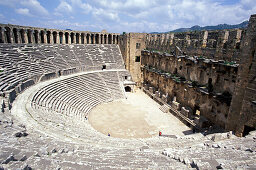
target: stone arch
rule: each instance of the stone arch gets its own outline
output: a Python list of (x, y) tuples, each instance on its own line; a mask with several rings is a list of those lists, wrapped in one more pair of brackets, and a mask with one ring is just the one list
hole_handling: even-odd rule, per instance
[(45, 33), (42, 29), (40, 32), (40, 37), (41, 43), (45, 43), (45, 39), (44, 38)]
[(120, 43), (119, 42), (119, 35), (117, 35), (116, 38), (116, 44)]
[(108, 44), (112, 44), (112, 35), (110, 33), (108, 36)]
[(91, 44), (94, 44), (94, 34), (91, 34)]
[(105, 33), (104, 38), (104, 44), (107, 44), (107, 35)]
[(0, 43), (4, 43), (3, 35), (2, 32), (3, 34), (3, 29), (4, 28), (0, 27)]
[(25, 33), (24, 29), (22, 29), (18, 32), (20, 32), (20, 37), (21, 41), (19, 42), (24, 43), (25, 43)]
[(70, 35), (71, 44), (75, 43), (74, 42), (74, 33), (72, 31)]
[(84, 42), (85, 38), (85, 34), (83, 33), (81, 33), (81, 44), (85, 44), (85, 40)]
[(11, 29), (9, 27), (5, 27), (5, 38), (6, 42), (5, 40), (6, 43), (11, 43)]
[(115, 39), (116, 41), (116, 35), (113, 35), (113, 44), (117, 43), (116, 42)]
[(59, 32), (59, 43), (61, 44), (65, 43), (63, 41), (63, 32)]
[(17, 28), (13, 28), (14, 41), (15, 43), (19, 43), (18, 31)]
[(99, 44), (99, 34), (95, 34), (95, 44)]
[(27, 33), (28, 43), (32, 43), (32, 30), (28, 29), (30, 30), (27, 30)]
[(76, 44), (80, 44), (79, 38), (80, 40), (80, 34), (78, 33), (76, 33)]
[(103, 34), (100, 34), (100, 44), (103, 44), (104, 40)]
[(33, 32), (34, 36), (34, 41), (37, 45), (39, 39), (38, 36), (38, 30), (34, 30), (34, 34)]
[(51, 36), (51, 31), (47, 31), (47, 43), (50, 44), (51, 42), (51, 38), (52, 34)]
[(67, 31), (65, 34), (65, 44), (69, 44), (69, 33)]
[(133, 89), (129, 86), (125, 86), (125, 92), (131, 92), (132, 90)]
[(86, 37), (86, 43), (89, 44), (90, 44), (90, 34), (87, 34)]
[(56, 44), (57, 42), (57, 32), (55, 30), (52, 35), (53, 35), (53, 43)]

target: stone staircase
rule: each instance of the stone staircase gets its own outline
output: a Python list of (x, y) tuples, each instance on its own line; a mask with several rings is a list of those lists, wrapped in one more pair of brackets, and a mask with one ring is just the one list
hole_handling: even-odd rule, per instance
[(166, 105), (164, 104), (159, 108), (162, 112), (167, 113), (169, 112), (169, 107)]

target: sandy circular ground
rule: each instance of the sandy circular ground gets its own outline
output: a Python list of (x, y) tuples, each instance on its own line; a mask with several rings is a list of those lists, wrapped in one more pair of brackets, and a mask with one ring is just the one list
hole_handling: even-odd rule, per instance
[(94, 108), (90, 113), (88, 119), (93, 128), (106, 135), (109, 133), (112, 137), (125, 138), (145, 138), (158, 135), (158, 132), (161, 131), (165, 135), (176, 135), (183, 136), (192, 133), (191, 129), (186, 126), (179, 120), (170, 113), (164, 113), (159, 109), (160, 105), (153, 100), (141, 91), (137, 89), (137, 92), (133, 93), (126, 93), (127, 99), (120, 100), (102, 104)]

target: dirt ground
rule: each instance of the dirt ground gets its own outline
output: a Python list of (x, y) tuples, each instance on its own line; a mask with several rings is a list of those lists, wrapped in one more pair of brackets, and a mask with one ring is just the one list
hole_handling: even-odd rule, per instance
[(164, 113), (159, 109), (160, 105), (153, 100), (141, 91), (137, 89), (137, 92), (133, 93), (126, 93), (128, 99), (117, 100), (112, 102), (99, 105), (92, 110), (89, 115), (89, 121), (93, 128), (106, 135), (110, 134), (112, 137), (125, 138), (145, 138), (158, 135), (159, 130), (164, 134), (169, 135), (176, 135), (183, 136), (192, 133), (191, 129), (186, 126), (179, 120), (170, 113)]

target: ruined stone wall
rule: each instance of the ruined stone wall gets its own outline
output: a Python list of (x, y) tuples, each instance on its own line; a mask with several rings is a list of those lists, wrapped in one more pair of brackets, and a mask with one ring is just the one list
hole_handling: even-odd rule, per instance
[(240, 66), (238, 72), (238, 77), (235, 86), (236, 87), (234, 93), (228, 118), (228, 123), (226, 127), (227, 130), (231, 130), (235, 131), (237, 136), (245, 135), (250, 130), (256, 129), (256, 53), (255, 55), (256, 47), (256, 15), (252, 15), (250, 19), (248, 28), (241, 43), (241, 50), (242, 48)]
[(227, 92), (232, 95), (234, 90), (237, 73), (238, 68), (239, 64), (233, 64), (210, 60), (202, 58), (186, 57), (182, 56), (182, 57), (172, 55), (164, 53), (144, 51), (142, 51), (142, 66), (148, 66), (156, 69), (161, 72), (164, 72), (179, 76), (187, 80), (195, 83), (202, 86), (208, 86), (210, 81), (212, 85), (212, 92), (219, 93)]
[(141, 55), (141, 51), (146, 48), (146, 34), (142, 33), (127, 33), (129, 34), (122, 35), (120, 36), (120, 40), (119, 44), (122, 55), (123, 55), (126, 66), (126, 68), (131, 74), (133, 81), (135, 81), (139, 87), (141, 85), (142, 79), (140, 65), (141, 67), (141, 60), (142, 56)]
[(184, 107), (190, 111), (191, 117), (192, 119), (198, 109), (200, 111), (201, 115), (209, 121), (209, 125), (218, 125), (224, 129), (226, 124), (231, 100), (234, 89), (238, 65), (228, 65), (221, 62), (211, 62), (207, 59), (186, 57), (178, 57), (168, 54), (156, 52), (151, 52), (144, 50), (142, 53), (143, 83), (149, 84), (157, 91), (166, 96), (168, 94), (169, 97), (167, 102), (171, 102), (175, 96), (177, 101), (181, 104), (180, 108)]
[(244, 136), (251, 130), (256, 130), (256, 56), (255, 52), (256, 48), (256, 15), (252, 15), (247, 29), (239, 29), (215, 31), (207, 31), (180, 33), (158, 34), (147, 34), (147, 50), (142, 52), (142, 70), (144, 83), (150, 84), (156, 91), (169, 96), (169, 101), (172, 101), (175, 95), (178, 102), (194, 113), (195, 109), (200, 109), (201, 115), (208, 119), (210, 123), (235, 132), (237, 136)]
[[(147, 49), (152, 50), (156, 50), (164, 52), (173, 53), (177, 55), (181, 55), (185, 54), (193, 56), (203, 56), (207, 58), (218, 60), (233, 61), (239, 61), (240, 47), (240, 43), (244, 34), (245, 34), (245, 30), (239, 29), (233, 29), (229, 30), (204, 31), (199, 31), (180, 33), (156, 34), (147, 34)], [(176, 48), (180, 49), (178, 52)]]
[(0, 43), (20, 43), (43, 44), (118, 44), (119, 38), (119, 34), (117, 33), (97, 32), (81, 31), (63, 30), (51, 29), (32, 27), (20, 26), (16, 25), (4, 24), (0, 24)]

